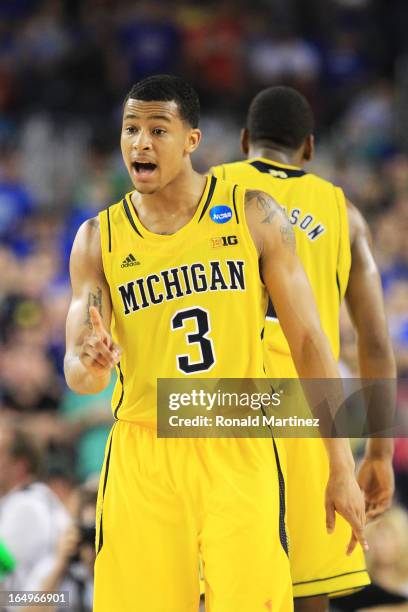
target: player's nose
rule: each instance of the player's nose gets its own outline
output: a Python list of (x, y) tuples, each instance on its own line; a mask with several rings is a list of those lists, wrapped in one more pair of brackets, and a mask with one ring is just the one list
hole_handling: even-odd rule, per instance
[(146, 131), (144, 130), (140, 130), (134, 139), (132, 145), (134, 149), (139, 150), (147, 150), (151, 148), (152, 144), (151, 138), (150, 134)]

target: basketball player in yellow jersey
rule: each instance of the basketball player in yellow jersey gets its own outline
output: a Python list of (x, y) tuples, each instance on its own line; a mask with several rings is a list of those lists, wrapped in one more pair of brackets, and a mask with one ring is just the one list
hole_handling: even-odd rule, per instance
[[(71, 255), (72, 300), (67, 321), (66, 381), (74, 391), (91, 394), (107, 387), (112, 367), (117, 366), (118, 380), (113, 399), (115, 422), (107, 446), (97, 508), (97, 547), (94, 612), (197, 612), (199, 595), (198, 566), (199, 553), (205, 566), (207, 611), (216, 612), (290, 612), (293, 603), (284, 520), (284, 484), (276, 442), (270, 439), (205, 439), (156, 438), (156, 390), (159, 377), (259, 377), (263, 375), (261, 331), (264, 325), (267, 290), (273, 299), (299, 371), (305, 376), (338, 376), (336, 363), (320, 325), (308, 281), (295, 254), (292, 228), (279, 206), (267, 194), (249, 192), (213, 178), (205, 177), (193, 171), (190, 156), (200, 142), (198, 98), (188, 83), (176, 77), (157, 75), (135, 84), (125, 101), (121, 136), (121, 151), (135, 190), (80, 227)], [(353, 527), (353, 542), (364, 542), (364, 501), (354, 476), (352, 453), (347, 442), (332, 439), (327, 445), (331, 466), (327, 495), (329, 506), (343, 514)]]
[[(213, 175), (269, 193), (285, 208), (296, 235), (297, 251), (308, 275), (319, 310), (323, 328), (329, 339), (336, 358), (339, 354), (339, 307), (344, 294), (358, 337), (361, 378), (395, 378), (395, 365), (385, 319), (380, 279), (371, 253), (369, 231), (361, 215), (354, 206), (345, 200), (342, 190), (313, 174), (307, 173), (303, 167), (313, 156), (313, 116), (307, 101), (295, 90), (285, 87), (273, 87), (260, 92), (252, 102), (248, 113), (247, 127), (242, 133), (242, 150), (248, 157), (247, 161), (225, 164), (213, 169)], [(330, 533), (335, 524), (333, 515), (329, 512), (325, 515), (324, 489), (328, 468), (322, 440), (284, 440), (288, 466), (288, 514), (289, 548), (296, 610), (319, 612), (328, 608), (328, 595), (362, 586), (369, 582), (360, 546), (350, 556), (346, 555), (349, 528), (341, 517), (337, 518), (334, 533), (330, 536), (326, 530), (326, 520)], [(365, 458), (359, 472), (359, 483), (365, 493), (368, 518), (374, 518), (390, 505), (393, 492), (392, 440), (372, 440), (368, 442)], [(296, 368), (277, 317), (270, 304), (264, 336), (266, 366), (269, 377), (297, 377)]]

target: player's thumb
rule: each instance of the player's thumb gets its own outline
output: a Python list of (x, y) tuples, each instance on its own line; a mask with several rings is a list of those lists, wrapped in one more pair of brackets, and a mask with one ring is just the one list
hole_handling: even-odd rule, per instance
[(96, 307), (92, 306), (90, 306), (89, 310), (89, 314), (91, 323), (94, 333), (101, 334), (105, 332), (103, 321), (99, 312)]
[(335, 507), (333, 503), (331, 502), (326, 502), (325, 508), (326, 512), (326, 527), (327, 531), (329, 534), (333, 533), (335, 526), (335, 519), (336, 521), (335, 512)]

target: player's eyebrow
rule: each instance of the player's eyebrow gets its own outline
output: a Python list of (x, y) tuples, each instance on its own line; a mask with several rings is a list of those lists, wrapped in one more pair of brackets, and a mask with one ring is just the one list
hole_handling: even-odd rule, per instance
[[(151, 115), (146, 118), (150, 120), (152, 119), (157, 120), (163, 120), (171, 123), (171, 119), (168, 115), (164, 115), (156, 114), (155, 115)], [(140, 116), (132, 113), (127, 113), (124, 118), (125, 120), (130, 119), (140, 119)]]

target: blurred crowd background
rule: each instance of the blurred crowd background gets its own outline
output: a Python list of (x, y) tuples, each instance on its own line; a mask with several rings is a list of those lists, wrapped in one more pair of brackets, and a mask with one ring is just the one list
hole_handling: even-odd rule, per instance
[[(64, 323), (70, 297), (68, 262), (72, 240), (81, 222), (121, 197), (131, 187), (120, 156), (119, 135), (123, 98), (134, 82), (152, 73), (180, 73), (196, 86), (202, 102), (203, 143), (193, 159), (196, 169), (205, 172), (211, 165), (239, 158), (239, 133), (250, 98), (261, 88), (275, 84), (293, 85), (308, 97), (316, 116), (317, 158), (309, 168), (343, 187), (348, 198), (360, 208), (371, 226), (375, 255), (382, 274), (388, 318), (401, 378), (408, 375), (408, 37), (408, 3), (404, 0), (226, 0), (211, 1), (37, 0), (0, 0), (0, 421), (18, 419), (39, 443), (47, 460), (44, 479), (66, 505), (79, 485), (92, 479), (100, 470), (106, 437), (111, 423), (110, 390), (98, 396), (77, 396), (67, 389), (63, 381)], [(399, 504), (408, 507), (408, 445), (406, 439), (397, 440), (395, 459)], [(342, 320), (343, 365), (349, 376), (357, 375), (354, 335), (345, 312)], [(399, 404), (408, 411), (408, 388), (400, 385)], [(408, 594), (408, 564), (406, 560), (404, 588)]]

